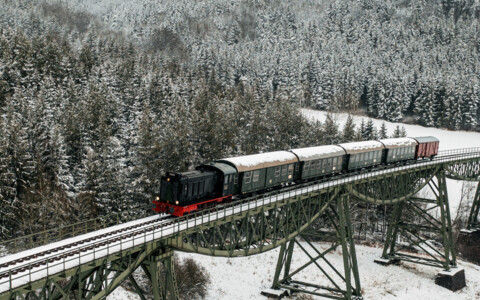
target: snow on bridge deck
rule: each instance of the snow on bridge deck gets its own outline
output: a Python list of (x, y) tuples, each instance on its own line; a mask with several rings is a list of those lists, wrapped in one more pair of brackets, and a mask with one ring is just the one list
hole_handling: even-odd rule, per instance
[[(126, 250), (155, 240), (167, 238), (187, 229), (248, 210), (312, 192), (353, 182), (358, 180), (415, 168), (422, 166), (434, 165), (472, 158), (480, 158), (480, 148), (464, 149), (458, 156), (450, 151), (432, 161), (426, 160), (413, 164), (359, 174), (348, 177), (315, 184), (286, 192), (281, 192), (277, 194), (227, 208), (208, 214), (189, 219), (184, 219), (162, 228), (147, 233), (143, 231), (157, 225), (150, 225), (136, 229), (129, 233), (122, 233), (121, 236), (135, 232), (139, 234), (114, 244), (98, 245), (100, 242), (85, 243), (75, 250), (95, 246), (92, 250), (76, 253), (58, 262), (49, 263), (45, 266), (33, 267), (33, 264), (55, 256), (75, 251), (71, 249), (63, 250), (37, 260), (26, 262), (19, 266), (10, 266), (0, 270), (0, 274), (10, 273), (11, 278), (0, 279), (0, 294), (21, 286), (44, 278), (90, 262), (100, 258)], [(29, 265), (30, 271), (19, 272), (13, 276), (10, 272), (16, 269), (25, 267)], [(8, 261), (13, 255), (4, 257), (2, 261)], [(37, 248), (27, 251), (32, 252), (38, 252)], [(133, 222), (141, 222), (146, 220), (141, 219)], [(61, 245), (65, 240), (55, 243)], [(22, 254), (18, 253), (15, 257)]]

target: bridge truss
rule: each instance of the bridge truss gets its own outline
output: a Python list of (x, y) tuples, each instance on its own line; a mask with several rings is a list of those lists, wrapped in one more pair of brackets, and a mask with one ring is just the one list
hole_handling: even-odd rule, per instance
[[(446, 183), (446, 178), (466, 180), (479, 180), (480, 150), (476, 148), (442, 152), (434, 161), (422, 161), (400, 166), (388, 166), (333, 178), (329, 180), (291, 186), (284, 189), (241, 200), (181, 218), (154, 218), (144, 223), (137, 222), (135, 226), (119, 225), (65, 241), (59, 242), (6, 257), (0, 259), (0, 299), (101, 299), (108, 295), (125, 280), (129, 278), (141, 298), (145, 299), (144, 293), (135, 280), (132, 272), (141, 267), (150, 279), (155, 299), (180, 299), (175, 281), (172, 255), (174, 250), (198, 253), (214, 256), (232, 257), (254, 255), (280, 247), (279, 255), (272, 287), (304, 292), (336, 299), (361, 299), (361, 286), (350, 219), (349, 205), (353, 200), (394, 206), (382, 258), (422, 263), (447, 270), (456, 265), (456, 261)], [(405, 254), (396, 243), (398, 235), (402, 235), (415, 246), (432, 253), (427, 239), (418, 232), (425, 232), (441, 237), (443, 250), (432, 254), (428, 257)], [(316, 266), (327, 277), (330, 284), (326, 286), (301, 281), (295, 278), (309, 266)], [(336, 268), (326, 259), (326, 254), (340, 248), (343, 256), (343, 269)], [(295, 247), (307, 255), (309, 260), (306, 264), (294, 270), (291, 264)], [(312, 226), (320, 216), (327, 218), (332, 226), (329, 232), (321, 232)], [(479, 193), (478, 188), (470, 217), (472, 226), (477, 225), (479, 206)], [(326, 238), (333, 243), (327, 250), (318, 250), (311, 241), (319, 238)], [(424, 189), (430, 189), (434, 199), (421, 198), (416, 195)], [(432, 216), (432, 212), (439, 212), (439, 218)], [(415, 224), (411, 219), (422, 220)], [(29, 256), (24, 261), (20, 256)]]

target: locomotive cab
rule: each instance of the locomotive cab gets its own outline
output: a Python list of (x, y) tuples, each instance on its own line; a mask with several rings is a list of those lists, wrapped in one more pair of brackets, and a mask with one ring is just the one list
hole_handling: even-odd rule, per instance
[(169, 213), (178, 216), (182, 216), (183, 214), (198, 210), (198, 204), (204, 199), (208, 199), (214, 196), (214, 187), (216, 180), (216, 173), (208, 171), (188, 171), (190, 172), (177, 173), (169, 172), (161, 178), (160, 194), (154, 202), (156, 205), (155, 211)]

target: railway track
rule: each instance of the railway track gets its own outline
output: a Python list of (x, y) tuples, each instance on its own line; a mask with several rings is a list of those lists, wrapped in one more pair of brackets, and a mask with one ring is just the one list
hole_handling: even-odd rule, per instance
[[(173, 224), (173, 221), (167, 221), (173, 217), (167, 216), (124, 227), (123, 225), (112, 226), (113, 230), (92, 236), (88, 234), (69, 239), (74, 239), (75, 241), (42, 251), (35, 253), (22, 256), (22, 253), (30, 251), (21, 252), (11, 256), (21, 256), (21, 257), (11, 260), (6, 260), (9, 256), (0, 259), (0, 279), (9, 276), (10, 272), (2, 272), (2, 269), (17, 266), (11, 273), (14, 274), (28, 270), (28, 268), (44, 265), (48, 262), (53, 262), (77, 254), (91, 250), (96, 246), (104, 246), (108, 243), (113, 243), (123, 239), (131, 238), (136, 233), (126, 233), (142, 227), (148, 227), (147, 231), (151, 231)], [(338, 179), (361, 174), (367, 172), (387, 169), (392, 166), (382, 165), (367, 170), (363, 170), (331, 176), (314, 182), (310, 182), (284, 188), (286, 190), (294, 188), (295, 189), (332, 180)], [(441, 151), (437, 158), (443, 159), (459, 155), (457, 154), (448, 154), (448, 150), (443, 153)], [(37, 261), (26, 266), (21, 266), (22, 262)], [(156, 226), (148, 226), (159, 222), (163, 224)], [(416, 163), (417, 162), (406, 162), (404, 165)], [(93, 244), (83, 247), (81, 246), (93, 242)], [(146, 233), (143, 230), (136, 234)], [(81, 237), (87, 235), (88, 237), (81, 239)]]
[[(11, 283), (18, 278), (23, 278), (29, 282), (36, 279), (31, 278), (32, 274), (39, 275), (42, 269), (47, 270), (46, 274), (48, 277), (48, 270), (56, 266), (65, 270), (76, 260), (76, 264), (83, 264), (79, 258), (87, 256), (94, 259), (107, 255), (122, 250), (122, 245), (125, 245), (124, 250), (142, 241), (152, 240), (164, 237), (174, 231), (182, 230), (184, 224), (192, 224), (186, 226), (197, 226), (197, 222), (195, 217), (183, 220), (166, 216), (157, 216), (159, 215), (107, 228), (87, 234), (41, 247), (0, 258), (0, 288), (8, 282), (10, 287), (3, 286), (2, 290), (23, 284), (20, 282)], [(391, 172), (398, 170), (409, 168), (414, 164), (427, 165), (451, 161), (460, 158), (479, 157), (479, 149), (468, 149), (471, 151), (452, 153), (448, 151), (439, 154), (433, 161), (427, 160), (396, 166), (384, 166), (352, 173), (343, 174), (317, 181), (289, 186), (277, 191), (271, 191), (272, 195), (262, 195), (245, 199), (240, 199), (234, 203), (223, 204), (227, 209), (224, 213), (232, 214), (237, 212), (237, 206), (240, 211), (275, 201), (282, 198), (277, 193), (284, 193), (289, 196), (292, 190), (295, 194), (304, 193), (300, 190), (309, 190), (312, 185), (322, 185), (329, 184), (336, 185), (355, 180), (360, 176), (372, 176), (367, 173)], [(160, 236), (156, 235), (158, 231), (163, 231)], [(266, 201), (265, 198), (273, 198)], [(212, 213), (212, 218), (216, 217)], [(263, 198), (263, 204), (260, 198)]]
[[(147, 221), (132, 225), (125, 224), (114, 226), (112, 230), (98, 235), (87, 234), (77, 237), (68, 239), (73, 241), (35, 253), (23, 255), (23, 253), (32, 251), (28, 250), (11, 256), (19, 256), (19, 258), (5, 260), (10, 256), (4, 257), (5, 262), (0, 261), (0, 279), (6, 277), (38, 267), (84, 252), (99, 247), (125, 239), (130, 238), (136, 234), (140, 234), (173, 224), (172, 216), (155, 216), (156, 218), (149, 217)], [(9, 273), (1, 270), (6, 268), (13, 268)], [(146, 229), (139, 231), (134, 231), (142, 227), (146, 227)], [(83, 239), (82, 236), (88, 236)], [(121, 227), (117, 229), (114, 227)], [(31, 262), (26, 264), (24, 262)], [(157, 225), (153, 224), (161, 223)]]

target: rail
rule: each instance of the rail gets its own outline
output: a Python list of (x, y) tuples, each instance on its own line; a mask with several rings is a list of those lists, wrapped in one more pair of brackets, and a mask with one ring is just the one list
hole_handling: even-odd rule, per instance
[(19, 237), (2, 241), (0, 241), (0, 245), (4, 246), (8, 252), (8, 254), (13, 254), (21, 251), (30, 249), (41, 246), (61, 240), (77, 236), (101, 229), (116, 225), (122, 223), (132, 221), (146, 216), (151, 213), (152, 205), (145, 205), (133, 208), (127, 212), (121, 212), (91, 219), (67, 225), (49, 229)]
[(422, 166), (432, 166), (450, 162), (450, 163), (473, 158), (480, 159), (480, 148), (463, 149), (442, 151), (434, 160), (422, 160), (415, 163), (376, 170), (376, 169), (368, 170), (342, 178), (333, 177), (326, 181), (309, 183), (291, 186), (285, 189), (274, 191), (254, 197), (243, 199), (216, 207), (208, 211), (202, 211), (189, 215), (177, 218), (165, 225), (159, 224), (146, 226), (123, 235), (83, 244), (77, 248), (60, 252), (36, 261), (29, 262), (3, 271), (0, 268), (0, 294), (11, 291), (15, 288), (95, 260), (104, 257), (135, 247), (144, 245), (152, 241), (169, 238), (183, 231), (232, 215), (240, 213), (273, 203), (283, 201), (288, 204), (296, 197), (301, 195), (335, 187), (384, 174), (394, 173)]

